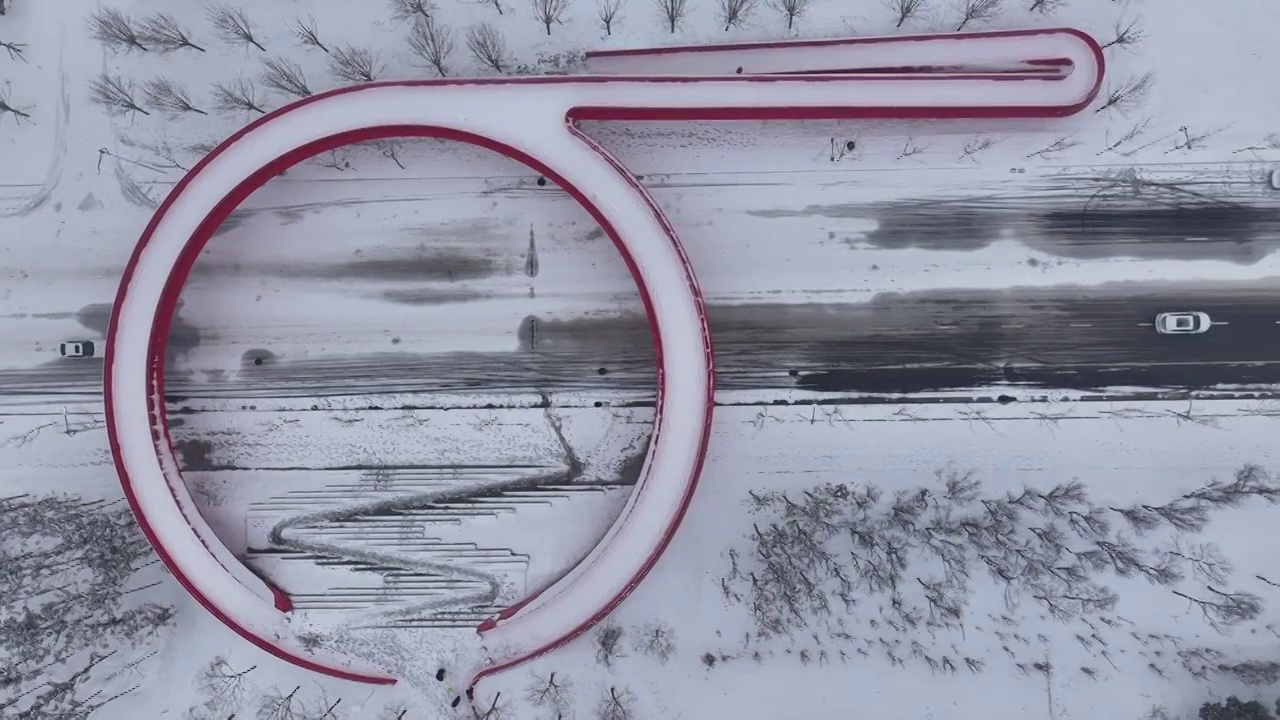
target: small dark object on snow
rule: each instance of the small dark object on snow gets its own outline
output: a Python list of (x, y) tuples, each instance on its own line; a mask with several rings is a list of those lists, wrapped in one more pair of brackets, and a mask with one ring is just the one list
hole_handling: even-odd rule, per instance
[(439, 668), (435, 676), (437, 681), (443, 681), (445, 677), (445, 668)]
[(457, 708), (461, 701), (461, 696), (456, 696), (451, 703), (451, 708)]

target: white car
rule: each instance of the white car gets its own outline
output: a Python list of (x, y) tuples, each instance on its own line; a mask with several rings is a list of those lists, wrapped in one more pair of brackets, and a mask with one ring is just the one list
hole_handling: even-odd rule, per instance
[(1203, 312), (1165, 312), (1156, 316), (1154, 325), (1158, 333), (1165, 334), (1197, 334), (1206, 332), (1213, 324), (1209, 316)]
[(74, 341), (72, 342), (63, 342), (60, 346), (60, 353), (62, 357), (77, 358), (86, 358), (93, 357), (95, 350), (95, 344), (91, 341)]

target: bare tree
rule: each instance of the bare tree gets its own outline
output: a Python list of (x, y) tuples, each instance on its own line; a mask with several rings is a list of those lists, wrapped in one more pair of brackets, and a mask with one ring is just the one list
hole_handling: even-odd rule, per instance
[(792, 30), (796, 19), (802, 16), (808, 9), (813, 0), (769, 0), (769, 6), (785, 17), (787, 24), (787, 29)]
[(11, 91), (7, 82), (3, 87), (0, 87), (0, 121), (3, 121), (4, 116), (7, 114), (13, 115), (16, 123), (20, 124), (25, 120), (30, 120), (29, 108), (23, 108), (16, 105), (11, 99)]
[(426, 18), (431, 17), (434, 11), (434, 4), (429, 0), (391, 0), (391, 5), (393, 17), (403, 20), (411, 20), (415, 18)]
[(666, 664), (676, 649), (675, 631), (670, 625), (660, 622), (653, 622), (642, 627), (634, 638), (634, 646), (637, 651), (657, 658), (662, 664)]
[(607, 622), (598, 629), (595, 635), (597, 661), (609, 668), (613, 668), (613, 662), (618, 658), (624, 656), (621, 645), (625, 633), (622, 627), (612, 622)]
[(203, 705), (210, 710), (220, 712), (233, 712), (242, 705), (251, 689), (246, 677), (256, 669), (256, 665), (240, 670), (233, 668), (221, 655), (203, 667), (197, 679), (197, 686), (206, 697)]
[(302, 98), (312, 95), (301, 67), (296, 63), (286, 58), (280, 57), (267, 58), (263, 63), (264, 67), (260, 75), (261, 82), (265, 85), (280, 92)]
[(597, 0), (597, 14), (603, 26), (606, 31), (606, 35), (611, 36), (614, 24), (618, 21), (620, 12), (622, 7), (622, 0)]
[(242, 8), (225, 5), (216, 5), (208, 8), (207, 15), (208, 19), (219, 36), (228, 43), (239, 43), (253, 46), (265, 53), (265, 47), (258, 41), (255, 28)]
[(171, 52), (187, 48), (202, 52), (206, 50), (192, 41), (187, 31), (170, 15), (163, 13), (157, 13), (144, 18), (138, 31), (138, 36), (142, 42), (152, 49), (158, 50), (162, 52)]
[(1030, 12), (1039, 12), (1043, 14), (1049, 14), (1060, 8), (1066, 4), (1068, 0), (1033, 0), (1028, 8)]
[(718, 9), (719, 18), (726, 31), (733, 27), (740, 27), (755, 10), (757, 0), (719, 0)]
[(330, 58), (330, 73), (338, 80), (356, 83), (374, 81), (384, 68), (376, 54), (368, 49), (347, 44), (334, 49)]
[(1233, 571), (1233, 565), (1216, 544), (1209, 542), (1205, 543), (1194, 544), (1188, 548), (1184, 548), (1181, 544), (1175, 544), (1174, 548), (1169, 551), (1171, 555), (1184, 561), (1190, 565), (1192, 576), (1205, 582), (1220, 584), (1225, 583)]
[(115, 8), (101, 8), (92, 15), (89, 20), (91, 36), (101, 44), (113, 50), (122, 50), (126, 52), (136, 49), (144, 52), (149, 50), (143, 43), (131, 18)]
[(596, 717), (600, 720), (634, 720), (631, 709), (636, 701), (635, 695), (627, 688), (619, 688), (615, 686), (610, 686), (597, 705)]
[(1003, 0), (964, 0), (962, 19), (956, 28), (956, 32), (962, 30), (973, 21), (990, 19), (996, 15), (1000, 8)]
[(497, 11), (499, 15), (504, 15), (502, 0), (472, 0), (474, 4), (486, 6), (492, 6)]
[(402, 148), (401, 143), (395, 140), (388, 139), (380, 140), (374, 142), (375, 149), (384, 157), (391, 160), (402, 170), (406, 169), (400, 158), (400, 152)]
[(526, 699), (535, 706), (547, 708), (562, 716), (566, 713), (571, 701), (571, 693), (573, 685), (570, 679), (552, 671), (548, 676), (544, 677), (536, 674), (532, 674), (530, 683), (526, 688)]
[(27, 45), (23, 43), (13, 42), (7, 42), (0, 39), (0, 48), (6, 52), (10, 60), (19, 60), (27, 63), (27, 61), (24, 55)]
[(408, 43), (412, 51), (438, 73), (440, 77), (448, 77), (448, 58), (455, 48), (455, 34), (452, 28), (440, 24), (432, 17), (416, 19), (408, 36)]
[(1147, 72), (1136, 78), (1132, 77), (1117, 86), (1109, 87), (1106, 99), (1094, 112), (1100, 113), (1112, 109), (1125, 113), (1142, 104), (1146, 99), (1155, 83), (1155, 73)]
[(467, 46), (472, 55), (481, 65), (498, 73), (504, 73), (509, 63), (505, 40), (497, 28), (485, 22), (469, 27), (466, 36)]
[(109, 115), (118, 116), (133, 113), (149, 114), (134, 97), (135, 88), (133, 82), (120, 75), (104, 73), (90, 82), (90, 99), (94, 102), (102, 105)]
[(922, 10), (925, 4), (925, 0), (887, 0), (887, 4), (896, 16), (896, 22), (895, 27), (901, 28), (904, 23), (913, 18)]
[(1136, 18), (1131, 21), (1117, 20), (1114, 26), (1114, 38), (1100, 46), (1104, 49), (1116, 46), (1127, 47), (1135, 45), (1145, 37), (1145, 33), (1140, 24), (1140, 20)]
[(303, 710), (303, 705), (297, 697), (301, 686), (296, 686), (291, 691), (285, 692), (278, 687), (273, 688), (262, 696), (257, 705), (257, 720), (295, 720)]
[(147, 105), (153, 109), (171, 115), (179, 115), (185, 113), (208, 114), (193, 103), (187, 90), (183, 85), (166, 77), (157, 77), (144, 84), (143, 92)]
[(534, 16), (544, 27), (548, 36), (550, 36), (552, 25), (560, 22), (562, 16), (569, 6), (571, 0), (530, 0)]
[(1248, 592), (1227, 592), (1218, 590), (1211, 586), (1205, 586), (1211, 595), (1205, 598), (1197, 598), (1175, 590), (1174, 594), (1185, 599), (1200, 609), (1207, 623), (1220, 632), (1233, 625), (1255, 619), (1261, 614), (1263, 608), (1261, 598)]
[(1058, 139), (1041, 149), (1026, 156), (1028, 159), (1034, 157), (1039, 157), (1047, 159), (1052, 155), (1080, 145), (1083, 143), (1074, 139), (1074, 135), (1070, 135)]
[(688, 5), (687, 0), (655, 0), (657, 6), (661, 14), (665, 28), (666, 26), (670, 33), (675, 33), (677, 28), (682, 25), (688, 11)]
[(242, 77), (238, 77), (230, 83), (215, 83), (213, 90), (216, 108), (225, 112), (256, 112), (260, 114), (267, 113), (262, 103), (257, 97), (257, 89), (251, 80)]
[(309, 16), (306, 21), (300, 20), (295, 21), (294, 35), (302, 46), (316, 47), (326, 53), (329, 53), (329, 49), (320, 39), (318, 32), (317, 23), (314, 17)]

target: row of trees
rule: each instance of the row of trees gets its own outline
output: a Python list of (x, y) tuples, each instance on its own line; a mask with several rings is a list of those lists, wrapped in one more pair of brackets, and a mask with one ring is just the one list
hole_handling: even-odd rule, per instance
[[(720, 584), (727, 600), (747, 604), (761, 635), (790, 635), (814, 621), (876, 601), (891, 625), (903, 632), (964, 627), (974, 582), (983, 574), (997, 585), (1010, 609), (1029, 601), (1059, 621), (1111, 612), (1120, 597), (1105, 580), (1109, 577), (1142, 579), (1189, 603), (1209, 626), (1221, 631), (1259, 616), (1264, 606), (1259, 595), (1229, 586), (1232, 565), (1215, 545), (1186, 539), (1203, 530), (1214, 513), (1256, 499), (1271, 503), (1280, 502), (1280, 486), (1259, 466), (1242, 467), (1231, 480), (1219, 481), (1164, 503), (1103, 506), (1092, 503), (1082, 483), (1071, 482), (1048, 489), (1026, 488), (1018, 493), (987, 495), (974, 474), (950, 469), (937, 472), (937, 485), (903, 490), (888, 496), (875, 488), (828, 484), (798, 493), (752, 492), (748, 504), (760, 521), (752, 526), (746, 555), (733, 548), (728, 554), (729, 566)], [(1156, 530), (1174, 531), (1177, 539), (1168, 546), (1148, 541)]]
[(0, 499), (0, 716), (19, 718), (82, 717), (136, 689), (142, 678), (140, 667), (153, 655), (142, 648), (172, 622), (173, 607), (135, 600), (135, 593), (159, 583), (139, 584), (138, 571), (158, 563), (124, 502), (86, 501), (72, 496), (52, 495), (37, 497), (23, 495)]

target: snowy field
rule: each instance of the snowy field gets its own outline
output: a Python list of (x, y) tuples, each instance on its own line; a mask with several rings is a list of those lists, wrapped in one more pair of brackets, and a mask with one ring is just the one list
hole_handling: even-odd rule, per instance
[[(685, 522), (655, 569), (613, 614), (583, 638), (476, 688), (478, 717), (515, 719), (874, 718), (1190, 720), (1204, 703), (1233, 696), (1275, 707), (1280, 681), (1280, 562), (1272, 551), (1280, 456), (1271, 444), (1280, 416), (1279, 194), (1266, 179), (1280, 164), (1280, 90), (1271, 79), (1280, 9), (1259, 1), (1212, 8), (1185, 0), (895, 0), (854, 4), (825, 0), (443, 0), (430, 4), (312, 0), (233, 5), (135, 0), (101, 3), (0, 0), (0, 598), (0, 717), (375, 720), (470, 717), (463, 673), (483, 655), (475, 624), (557, 579), (593, 548), (626, 503), (650, 439), (655, 385), (653, 348), (637, 290), (607, 237), (565, 192), (498, 155), (448, 142), (397, 140), (328, 152), (273, 179), (240, 206), (197, 261), (172, 327), (165, 368), (169, 430), (194, 499), (220, 539), (293, 599), (301, 644), (390, 666), (402, 682), (390, 688), (333, 680), (283, 663), (237, 637), (187, 595), (152, 552), (125, 505), (104, 429), (101, 358), (60, 358), (63, 341), (102, 341), (122, 270), (151, 213), (188, 167), (243, 124), (298, 97), (366, 79), (577, 72), (586, 50), (733, 41), (1068, 26), (1091, 32), (1106, 49), (1105, 91), (1083, 114), (1056, 121), (592, 123), (586, 129), (637, 174), (677, 229), (707, 298), (720, 389), (707, 464)], [(1151, 318), (1167, 310), (1205, 310), (1218, 324), (1203, 336), (1159, 337)]]

